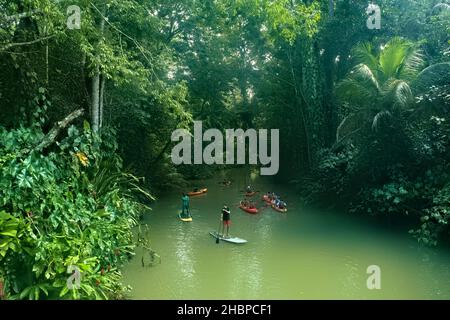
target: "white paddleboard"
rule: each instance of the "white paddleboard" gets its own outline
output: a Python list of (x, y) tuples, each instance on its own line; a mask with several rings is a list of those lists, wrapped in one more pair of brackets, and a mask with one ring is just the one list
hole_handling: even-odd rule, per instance
[(226, 241), (232, 243), (238, 244), (242, 244), (247, 243), (247, 240), (236, 237), (234, 237), (226, 238), (220, 235), (215, 231), (211, 231), (210, 233), (213, 237), (218, 238), (221, 240)]

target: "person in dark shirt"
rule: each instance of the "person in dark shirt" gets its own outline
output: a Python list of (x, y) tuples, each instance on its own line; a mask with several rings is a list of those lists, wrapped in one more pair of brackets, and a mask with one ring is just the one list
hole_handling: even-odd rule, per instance
[[(224, 237), (228, 238), (229, 236), (229, 230), (231, 223), (231, 212), (228, 206), (224, 205), (223, 209), (222, 210), (223, 231), (222, 233)], [(225, 227), (226, 229), (226, 235), (225, 232)]]

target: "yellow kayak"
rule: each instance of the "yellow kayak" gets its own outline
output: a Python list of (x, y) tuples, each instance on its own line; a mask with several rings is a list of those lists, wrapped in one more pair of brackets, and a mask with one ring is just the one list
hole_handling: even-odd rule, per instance
[(193, 221), (192, 217), (185, 218), (181, 217), (180, 213), (178, 216), (181, 221), (186, 222), (191, 222)]

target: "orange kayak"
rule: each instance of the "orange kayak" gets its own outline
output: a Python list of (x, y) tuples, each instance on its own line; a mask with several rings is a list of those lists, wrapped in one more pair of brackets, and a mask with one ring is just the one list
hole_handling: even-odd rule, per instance
[(189, 192), (186, 194), (189, 196), (194, 196), (203, 194), (207, 193), (208, 188), (207, 190), (207, 188), (203, 188), (203, 189), (198, 190), (200, 191), (193, 192), (195, 191)]
[(262, 199), (269, 204), (271, 203), (271, 201), (267, 195), (263, 195)]
[(255, 191), (253, 192), (246, 192), (245, 195), (246, 197), (250, 197), (254, 196), (257, 192)]

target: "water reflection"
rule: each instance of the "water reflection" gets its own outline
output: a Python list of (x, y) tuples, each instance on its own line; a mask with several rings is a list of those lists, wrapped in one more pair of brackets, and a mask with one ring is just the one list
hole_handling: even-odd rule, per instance
[(177, 258), (176, 260), (181, 274), (182, 274), (184, 279), (192, 279), (195, 273), (194, 260), (193, 246), (193, 242), (194, 238), (192, 232), (187, 232), (185, 226), (180, 226), (175, 240), (175, 254)]
[(361, 268), (359, 264), (350, 256), (346, 256), (344, 262), (344, 269), (342, 273), (343, 277), (342, 284), (342, 290), (341, 292), (343, 297), (351, 299), (354, 298), (358, 298), (357, 294), (362, 291), (362, 285), (366, 283), (362, 276), (365, 272), (364, 268)]

